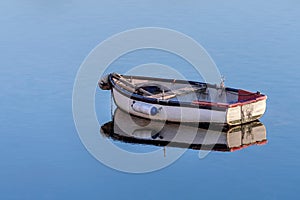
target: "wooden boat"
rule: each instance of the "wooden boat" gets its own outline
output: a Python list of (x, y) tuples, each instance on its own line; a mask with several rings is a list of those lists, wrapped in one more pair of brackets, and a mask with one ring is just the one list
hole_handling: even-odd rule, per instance
[(266, 102), (267, 96), (258, 92), (251, 92), (240, 89), (235, 89), (223, 86), (223, 84), (217, 85), (192, 81), (156, 78), (148, 77), (123, 75), (112, 73), (99, 80), (99, 84), (100, 88), (106, 90), (112, 90), (112, 96), (117, 106), (121, 109), (131, 114), (141, 117), (155, 120), (190, 123), (216, 123), (232, 125), (236, 125), (250, 122), (259, 119), (264, 113), (266, 109)]
[(195, 149), (221, 151), (235, 151), (254, 145), (262, 145), (267, 143), (266, 132), (266, 128), (261, 122), (257, 121), (232, 127), (227, 126), (221, 127), (201, 127), (185, 124), (173, 123), (169, 122), (165, 123), (160, 121), (155, 121), (138, 117), (132, 116), (118, 109), (115, 112), (113, 120), (101, 126), (101, 134), (112, 139), (128, 143), (137, 144), (142, 144), (160, 146), (165, 146)]

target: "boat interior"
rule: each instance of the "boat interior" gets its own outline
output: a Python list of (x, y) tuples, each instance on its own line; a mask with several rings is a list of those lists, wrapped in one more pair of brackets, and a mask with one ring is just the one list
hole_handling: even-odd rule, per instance
[(162, 100), (174, 100), (182, 102), (208, 102), (228, 104), (234, 104), (239, 102), (243, 102), (255, 99), (263, 95), (258, 92), (254, 93), (243, 90), (239, 90), (230, 88), (222, 87), (218, 85), (213, 85), (204, 83), (184, 81), (180, 80), (162, 79), (147, 79), (147, 77), (123, 76), (119, 76), (117, 77), (113, 77), (113, 81), (120, 87), (130, 92), (134, 93), (150, 98), (154, 98)]

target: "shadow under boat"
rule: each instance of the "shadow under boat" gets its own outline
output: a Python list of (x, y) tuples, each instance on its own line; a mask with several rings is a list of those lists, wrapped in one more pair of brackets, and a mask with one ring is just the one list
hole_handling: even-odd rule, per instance
[(141, 118), (131, 115), (119, 109), (116, 109), (113, 120), (101, 126), (101, 134), (109, 138), (127, 143), (138, 144), (184, 148), (199, 150), (228, 151), (230, 152), (242, 149), (252, 145), (263, 145), (267, 143), (266, 132), (266, 128), (260, 121), (256, 121), (246, 124), (239, 125), (231, 127), (229, 126), (215, 126), (208, 124), (202, 124), (198, 126), (187, 124), (174, 123), (157, 121)]

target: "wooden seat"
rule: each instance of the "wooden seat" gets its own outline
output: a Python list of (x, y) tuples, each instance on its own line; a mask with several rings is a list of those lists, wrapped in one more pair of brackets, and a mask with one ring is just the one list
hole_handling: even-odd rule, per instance
[(146, 96), (149, 98), (165, 99), (169, 99), (173, 98), (177, 96), (184, 95), (189, 93), (196, 92), (200, 90), (202, 90), (205, 88), (195, 87), (183, 87), (185, 88), (181, 88), (174, 90), (163, 93), (161, 93), (154, 95)]

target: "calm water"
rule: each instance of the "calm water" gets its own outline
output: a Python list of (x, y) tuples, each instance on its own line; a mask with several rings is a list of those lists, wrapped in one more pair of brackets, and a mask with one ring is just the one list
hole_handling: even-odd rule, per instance
[[(266, 2), (255, 0), (247, 3), (235, 0), (210, 2), (196, 1), (181, 4), (168, 1), (143, 1), (129, 0), (116, 2), (106, 1), (33, 1), (12, 0), (0, 2), (1, 23), (0, 40), (1, 63), (0, 124), (1, 131), (0, 150), (0, 199), (7, 199), (131, 199), (135, 198), (140, 199), (188, 199), (192, 198), (273, 199), (293, 198), (298, 196), (297, 188), (300, 183), (299, 117), (298, 112), (299, 93), (300, 33), (300, 5), (298, 1), (289, 0), (284, 2), (277, 0)], [(156, 26), (174, 29), (189, 35), (204, 46), (225, 76), (227, 85), (253, 90), (260, 90), (269, 96), (267, 112), (261, 120), (267, 128), (268, 145), (255, 146), (231, 153), (213, 152), (203, 160), (199, 160), (197, 151), (189, 150), (174, 164), (162, 170), (150, 174), (135, 175), (118, 172), (101, 164), (88, 153), (78, 137), (72, 118), (72, 89), (77, 70), (85, 57), (97, 44), (112, 35), (125, 30), (143, 26)], [(190, 79), (198, 79), (187, 63), (169, 54), (155, 51), (141, 51), (121, 58), (112, 64), (111, 69), (117, 66), (128, 68), (144, 63), (157, 62), (172, 66)], [(110, 121), (109, 94), (98, 90), (96, 95), (98, 116), (100, 124)], [(146, 147), (126, 144), (124, 148), (138, 149)]]

